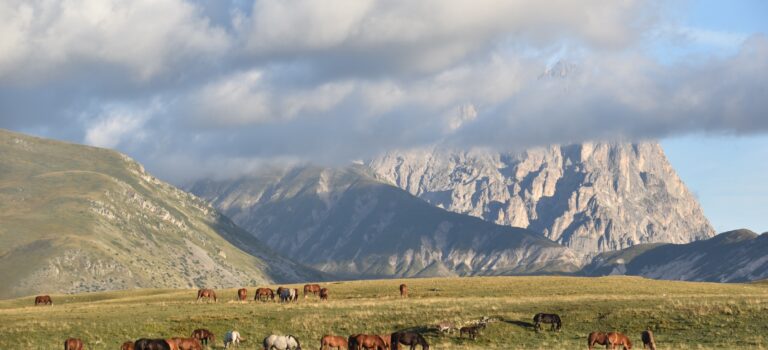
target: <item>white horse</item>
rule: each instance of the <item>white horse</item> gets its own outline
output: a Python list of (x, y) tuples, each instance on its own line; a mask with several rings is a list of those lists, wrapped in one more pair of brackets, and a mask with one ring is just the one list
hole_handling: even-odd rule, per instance
[(240, 342), (244, 341), (245, 339), (241, 337), (240, 333), (237, 331), (232, 330), (232, 331), (227, 332), (224, 337), (224, 346), (226, 350), (230, 346), (228, 345), (232, 345), (236, 347), (240, 344)]
[(271, 335), (266, 337), (263, 342), (264, 350), (302, 350), (298, 339), (291, 335), (283, 336), (285, 335)]

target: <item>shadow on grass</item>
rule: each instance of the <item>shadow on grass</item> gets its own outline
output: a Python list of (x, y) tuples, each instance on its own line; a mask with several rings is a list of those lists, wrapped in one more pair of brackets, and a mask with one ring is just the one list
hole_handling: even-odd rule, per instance
[(534, 330), (534, 324), (533, 324), (529, 322), (517, 320), (503, 320), (503, 322), (510, 324), (515, 325), (522, 328)]

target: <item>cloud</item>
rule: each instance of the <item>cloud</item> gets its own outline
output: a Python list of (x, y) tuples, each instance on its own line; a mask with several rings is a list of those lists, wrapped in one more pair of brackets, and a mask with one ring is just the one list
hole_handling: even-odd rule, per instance
[(0, 0), (0, 127), (124, 150), (164, 178), (179, 181), (260, 166), (271, 159), (339, 163), (369, 157), (386, 150), (440, 143), (462, 147), (484, 146), (514, 148), (600, 139), (642, 139), (695, 132), (752, 133), (768, 131), (765, 96), (768, 79), (768, 39), (758, 34), (745, 39), (729, 54), (698, 52), (669, 64), (647, 49), (650, 41), (666, 35), (669, 43), (678, 40), (706, 41), (711, 45), (730, 45), (740, 38), (665, 22), (662, 3), (644, 1), (506, 1), (498, 0), (356, 1), (261, 0), (257, 1), (165, 0), (59, 0), (37, 1)]

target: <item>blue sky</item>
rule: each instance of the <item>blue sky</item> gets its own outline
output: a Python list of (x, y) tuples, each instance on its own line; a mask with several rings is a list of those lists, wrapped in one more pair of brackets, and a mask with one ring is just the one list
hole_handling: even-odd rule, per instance
[[(590, 141), (661, 140), (670, 159), (699, 200), (718, 231), (741, 227), (765, 232), (765, 166), (760, 164), (768, 144), (768, 28), (768, 1), (509, 0), (164, 0), (142, 1), (108, 0), (0, 0), (0, 127), (41, 136), (116, 149), (134, 157), (160, 178), (179, 184), (206, 177), (233, 177), (275, 161), (337, 165), (375, 156), (389, 150), (443, 144), (455, 147), (491, 147), (506, 150)], [(551, 67), (569, 68), (551, 75)]]
[[(768, 136), (758, 133), (750, 135), (727, 133), (693, 134), (662, 139), (662, 144), (668, 157), (683, 180), (698, 198), (707, 216), (718, 232), (741, 228), (747, 228), (759, 233), (768, 231)], [(768, 1), (726, 1), (705, 0), (687, 2), (678, 9), (679, 20), (689, 26), (727, 34), (746, 36), (756, 33), (768, 33)], [(675, 49), (677, 56), (688, 50), (698, 52), (713, 52), (719, 54), (730, 54), (735, 47), (700, 44)]]

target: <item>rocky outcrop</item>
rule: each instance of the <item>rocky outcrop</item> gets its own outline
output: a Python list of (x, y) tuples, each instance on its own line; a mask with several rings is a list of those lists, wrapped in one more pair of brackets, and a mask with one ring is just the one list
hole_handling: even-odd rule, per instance
[(205, 199), (277, 251), (310, 266), (345, 278), (521, 274), (574, 272), (582, 265), (583, 257), (529, 230), (492, 224), (477, 218), (449, 212), (433, 206), (392, 185), (376, 180), (367, 168), (361, 166), (333, 169), (306, 166), (289, 169), (264, 170), (246, 177), (225, 181), (202, 181), (189, 188), (192, 192)]
[(389, 182), (434, 205), (454, 212), (474, 216), (497, 224), (525, 228), (542, 233), (549, 238), (582, 253), (589, 254), (625, 248), (638, 244), (655, 242), (684, 243), (711, 237), (714, 232), (699, 205), (668, 162), (659, 144), (648, 142), (639, 144), (619, 143), (586, 143), (578, 145), (541, 147), (520, 152), (500, 152), (488, 150), (453, 151), (435, 147), (424, 149), (391, 152), (367, 163), (380, 179)]

